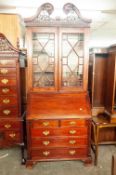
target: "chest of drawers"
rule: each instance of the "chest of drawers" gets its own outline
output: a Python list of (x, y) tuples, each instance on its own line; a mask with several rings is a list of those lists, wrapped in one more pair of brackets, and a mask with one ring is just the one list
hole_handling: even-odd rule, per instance
[(19, 66), (19, 51), (14, 48), (5, 37), (3, 34), (0, 34), (0, 148), (2, 148), (17, 145), (21, 144), (23, 142), (22, 135), (22, 124), (21, 113), (20, 94), (20, 85)]
[[(38, 161), (62, 160), (82, 160), (86, 163), (91, 163), (90, 148), (90, 141), (91, 117), (89, 109), (90, 109), (88, 103), (86, 103), (88, 97), (84, 94), (38, 94), (34, 94), (29, 95), (28, 99), (29, 103), (27, 114), (27, 133), (28, 149), (28, 153), (27, 166), (31, 166)], [(77, 103), (72, 103), (77, 100)]]

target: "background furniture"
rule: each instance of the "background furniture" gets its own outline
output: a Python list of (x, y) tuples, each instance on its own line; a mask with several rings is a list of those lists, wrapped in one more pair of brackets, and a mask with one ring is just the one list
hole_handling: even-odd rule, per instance
[[(116, 131), (116, 123), (111, 123), (110, 116), (104, 113), (102, 113), (98, 115), (93, 117), (92, 122), (92, 148), (95, 154), (95, 165), (97, 165), (98, 161), (98, 146), (101, 144), (116, 144), (116, 136), (114, 131), (113, 134), (112, 133), (110, 140), (108, 135), (107, 137), (107, 131), (110, 132), (108, 131), (113, 129), (112, 128)], [(101, 137), (102, 132), (104, 133), (104, 137)]]
[(113, 46), (109, 48), (108, 51), (108, 57), (107, 72), (107, 79), (106, 94), (106, 98), (105, 107), (107, 111), (111, 116), (111, 122), (116, 122), (116, 46)]
[(92, 48), (91, 50), (90, 48), (89, 67), (89, 73), (88, 78), (89, 76), (88, 83), (88, 88), (91, 102), (92, 110), (92, 115), (95, 116), (99, 113), (104, 112), (105, 110), (105, 106), (106, 90), (107, 72), (107, 68), (108, 52), (106, 48)]
[[(19, 60), (20, 54), (19, 50), (14, 48), (4, 35), (0, 33), (0, 147), (2, 148), (12, 146), (20, 145), (22, 148), (22, 150), (24, 145), (23, 140), (23, 132), (22, 123), (23, 119), (21, 117), (21, 104), (20, 85), (20, 78)], [(24, 158), (22, 154), (22, 160), (24, 163)], [(22, 152), (23, 154), (23, 149)]]
[(13, 14), (4, 14), (6, 13), (2, 14), (1, 12), (0, 17), (1, 24), (0, 27), (0, 33), (3, 33), (14, 47), (17, 48), (20, 46), (20, 48), (23, 48), (24, 46), (24, 42), (25, 30), (24, 23), (20, 16), (21, 15)]
[[(69, 15), (64, 19), (57, 20), (50, 17), (54, 9), (51, 3), (44, 3), (38, 10), (36, 16), (25, 20), (26, 28), (26, 38), (28, 61), (28, 78), (27, 87), (28, 91), (27, 104), (27, 115), (26, 119), (27, 127), (27, 152), (28, 156), (26, 164), (27, 166), (31, 166), (38, 161), (63, 160), (74, 160), (78, 159), (82, 160), (86, 163), (91, 163), (90, 144), (91, 116), (89, 100), (87, 92), (88, 72), (88, 40), (90, 20), (82, 19), (78, 9), (72, 4), (65, 4), (63, 8), (65, 15)], [(73, 10), (77, 17), (72, 17), (71, 15)], [(46, 12), (47, 18), (43, 12)]]

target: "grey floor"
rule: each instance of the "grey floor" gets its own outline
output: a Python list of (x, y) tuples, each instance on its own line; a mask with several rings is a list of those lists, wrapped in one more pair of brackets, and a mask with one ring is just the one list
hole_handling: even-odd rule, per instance
[(116, 153), (116, 147), (112, 145), (113, 146), (108, 146), (99, 146), (99, 159), (98, 166), (95, 167), (92, 163), (92, 165), (87, 167), (83, 165), (84, 164), (80, 161), (66, 161), (48, 162), (42, 162), (37, 164), (32, 168), (34, 169), (28, 169), (20, 164), (20, 152), (19, 148), (6, 149), (0, 150), (0, 175), (111, 175), (111, 161), (112, 155)]

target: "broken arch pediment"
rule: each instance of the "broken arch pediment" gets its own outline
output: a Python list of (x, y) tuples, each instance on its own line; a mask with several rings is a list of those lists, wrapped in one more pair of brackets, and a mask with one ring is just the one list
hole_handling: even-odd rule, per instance
[(74, 4), (70, 3), (66, 3), (63, 7), (62, 11), (63, 15), (63, 17), (59, 16), (53, 17), (53, 14), (55, 10), (52, 4), (50, 3), (45, 3), (39, 7), (36, 13), (33, 17), (27, 18), (24, 19), (26, 26), (55, 26), (76, 27), (89, 27), (91, 22), (91, 20), (82, 17), (79, 10)]

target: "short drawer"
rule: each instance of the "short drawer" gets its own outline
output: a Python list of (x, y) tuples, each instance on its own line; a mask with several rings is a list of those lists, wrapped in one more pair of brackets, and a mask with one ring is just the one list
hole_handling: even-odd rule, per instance
[(36, 129), (32, 128), (31, 131), (31, 136), (33, 137), (37, 137), (41, 136), (39, 137), (55, 136), (78, 136), (87, 135), (88, 131), (88, 128), (87, 127), (83, 127), (77, 128), (78, 127), (75, 127), (71, 128), (54, 128), (56, 129), (50, 128), (42, 128)]
[(51, 149), (47, 148), (49, 149), (41, 149), (35, 150), (31, 150), (31, 158), (32, 156), (34, 160), (34, 158), (37, 159), (51, 159), (64, 158), (62, 159), (69, 158), (76, 158), (74, 159), (78, 158), (76, 159), (81, 158), (85, 158), (87, 155), (87, 148), (72, 148), (64, 149), (66, 148), (62, 149), (64, 148)]
[(8, 87), (2, 86), (4, 87), (0, 87), (0, 95), (6, 95), (4, 96), (9, 95), (15, 95), (16, 96), (17, 95), (17, 91), (16, 87), (11, 86), (13, 87)]
[(16, 78), (14, 77), (9, 77), (3, 76), (5, 77), (0, 77), (0, 86), (6, 86), (4, 87), (11, 86), (16, 86)]
[(0, 67), (16, 67), (16, 60), (6, 59), (1, 59), (0, 57)]
[(21, 121), (17, 121), (5, 120), (0, 120), (0, 130), (9, 130), (13, 129), (20, 130), (21, 128)]
[(76, 147), (84, 145), (87, 145), (88, 143), (88, 138), (86, 137), (58, 137), (54, 138), (48, 137), (50, 138), (32, 138), (31, 142), (31, 146), (34, 148), (41, 147), (46, 147), (44, 148), (49, 147)]
[(45, 127), (58, 127), (58, 121), (56, 120), (36, 120), (31, 123), (32, 128)]
[(68, 119), (66, 120), (61, 120), (61, 126), (64, 126), (62, 127), (66, 126), (70, 127), (75, 126), (79, 127), (83, 126), (81, 127), (86, 126), (87, 126), (87, 121), (83, 119)]
[(5, 76), (3, 75), (8, 76), (16, 76), (16, 68), (8, 68), (4, 67), (6, 68), (0, 68), (0, 76)]
[(18, 105), (18, 103), (17, 96), (0, 96), (0, 107), (2, 105), (3, 106), (14, 105)]
[(18, 107), (17, 106), (15, 107), (5, 107), (7, 108), (3, 107), (0, 107), (0, 117), (12, 117), (10, 116), (15, 117), (17, 117), (18, 113)]

